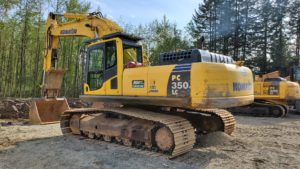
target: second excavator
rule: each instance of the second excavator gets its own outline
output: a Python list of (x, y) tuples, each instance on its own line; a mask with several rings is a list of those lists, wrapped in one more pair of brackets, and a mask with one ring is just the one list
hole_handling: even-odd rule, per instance
[[(142, 47), (138, 42), (142, 38), (124, 34), (118, 25), (100, 15), (90, 14), (60, 14), (50, 13), (47, 22), (47, 49), (44, 63), (45, 79), (49, 79), (49, 75), (54, 72), (56, 80), (44, 80), (46, 99), (39, 100), (46, 108), (48, 101), (56, 101), (59, 93), (62, 71), (57, 68), (57, 45), (59, 37), (78, 36), (85, 36), (93, 38), (87, 42), (85, 81), (83, 88), (83, 94), (80, 96), (81, 100), (106, 103), (100, 108), (69, 109), (66, 104), (58, 108), (51, 103), (45, 112), (39, 112), (40, 108), (33, 109), (31, 117), (45, 117), (52, 113), (60, 116), (61, 129), (64, 135), (75, 134), (117, 143), (132, 147), (141, 148), (147, 151), (155, 151), (166, 155), (170, 158), (178, 156), (191, 150), (195, 144), (197, 135), (217, 131), (222, 131), (230, 135), (234, 131), (236, 122), (232, 114), (224, 109), (232, 107), (251, 104), (254, 100), (253, 89), (253, 79), (251, 70), (236, 63), (231, 57), (220, 55), (197, 49), (161, 53), (160, 58), (160, 64), (156, 66), (150, 66), (142, 51)], [(59, 24), (56, 18), (61, 16), (68, 18), (74, 18), (75, 20)], [(54, 91), (48, 86), (50, 82), (59, 82)], [(54, 98), (46, 97), (54, 94)], [(37, 103), (33, 103), (33, 107), (37, 107)]]
[(278, 71), (268, 73), (255, 76), (254, 88), (255, 100), (252, 104), (240, 107), (235, 107), (230, 109), (230, 111), (236, 114), (241, 114), (262, 117), (283, 117), (287, 116), (287, 115), (290, 110), (295, 111), (299, 110), (300, 91), (300, 87), (298, 83), (288, 80), (289, 78), (280, 77), (280, 72)]

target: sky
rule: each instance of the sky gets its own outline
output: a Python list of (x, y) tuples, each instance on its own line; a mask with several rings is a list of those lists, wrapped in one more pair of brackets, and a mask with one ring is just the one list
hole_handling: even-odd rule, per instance
[(165, 14), (172, 23), (176, 22), (178, 28), (183, 29), (187, 24), (191, 20), (195, 10), (198, 6), (198, 4), (203, 0), (87, 0), (91, 2), (92, 9), (97, 10), (100, 6), (101, 12), (107, 17), (117, 22), (123, 21), (122, 22), (134, 25), (145, 24), (149, 23), (156, 19), (161, 19)]

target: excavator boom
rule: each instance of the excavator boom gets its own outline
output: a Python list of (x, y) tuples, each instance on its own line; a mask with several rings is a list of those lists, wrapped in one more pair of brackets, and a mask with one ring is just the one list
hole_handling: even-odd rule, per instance
[[(117, 24), (110, 20), (104, 18), (100, 12), (95, 12), (87, 14), (70, 13), (66, 13), (62, 14), (56, 13), (49, 13), (46, 25), (46, 45), (44, 58), (43, 71), (43, 75), (42, 94), (44, 98), (38, 99), (33, 100), (31, 105), (30, 112), (30, 119), (33, 124), (43, 124), (54, 123), (58, 122), (60, 118), (60, 114), (66, 110), (70, 109), (67, 102), (65, 98), (58, 98), (61, 87), (62, 81), (65, 71), (62, 69), (57, 67), (58, 53), (58, 42), (61, 37), (80, 37), (99, 38), (104, 36), (110, 34), (118, 32), (122, 32), (122, 30)], [(58, 22), (57, 17), (63, 17), (66, 19), (72, 20), (67, 22)]]

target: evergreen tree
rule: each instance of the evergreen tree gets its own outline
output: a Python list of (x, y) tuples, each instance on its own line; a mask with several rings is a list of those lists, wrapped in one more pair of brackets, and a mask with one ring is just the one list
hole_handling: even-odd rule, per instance
[(298, 65), (299, 63), (300, 65), (300, 1), (298, 0), (294, 0), (289, 4), (291, 4), (288, 10), (289, 11), (289, 15), (290, 21), (289, 20), (290, 29), (289, 34), (291, 38), (294, 42), (294, 47), (292, 48), (294, 56), (294, 64)]
[(182, 32), (178, 29), (177, 28), (176, 24), (171, 24), (165, 15), (161, 21), (156, 20), (152, 23), (150, 25), (151, 29), (153, 32), (152, 34), (153, 46), (150, 50), (150, 62), (155, 65), (156, 63), (157, 65), (159, 61), (159, 57), (160, 53), (164, 52), (175, 51), (184, 49), (188, 48), (188, 43), (187, 41), (182, 39), (181, 36), (182, 36)]
[(273, 8), (270, 0), (261, 0), (259, 4), (257, 4), (257, 10), (254, 11), (259, 15), (256, 16), (256, 20), (254, 22), (252, 29), (254, 33), (252, 38), (251, 41), (253, 45), (253, 51), (254, 58), (253, 56), (254, 65), (252, 66), (259, 67), (261, 71), (261, 72), (265, 73), (269, 71), (268, 65), (270, 65), (270, 59), (268, 59), (270, 55), (270, 49), (271, 43), (270, 45), (271, 29), (270, 25), (271, 23), (271, 17), (273, 10)]
[[(71, 37), (69, 38), (60, 38), (59, 49), (60, 53), (59, 54), (60, 59), (59, 60), (59, 67), (61, 67), (67, 71), (67, 72), (64, 77), (61, 92), (62, 95), (65, 96), (77, 97), (80, 93), (79, 93), (82, 86), (81, 82), (82, 72), (80, 65), (80, 53), (79, 51), (80, 47), (84, 45), (84, 43), (83, 42), (87, 40), (87, 38), (77, 37)], [(79, 0), (69, 0), (64, 2), (64, 8), (67, 12), (78, 13), (88, 13), (91, 7), (91, 4), (87, 2), (83, 2)], [(67, 20), (63, 20), (66, 21), (70, 21), (69, 19)]]
[(251, 18), (248, 12), (253, 9), (253, 4), (255, 3), (245, 0), (205, 0), (198, 8), (193, 16), (192, 21), (188, 24), (187, 29), (191, 36), (196, 38), (194, 40), (198, 40), (200, 36), (204, 36), (207, 42), (205, 46), (209, 50), (213, 52), (222, 53), (228, 55), (232, 55), (236, 60), (242, 54), (245, 59), (246, 57), (246, 53), (249, 53), (246, 47), (250, 43), (247, 43), (248, 36), (250, 31), (249, 30)]
[(287, 65), (288, 52), (287, 45), (287, 37), (286, 37), (284, 25), (285, 25), (284, 20), (286, 16), (288, 1), (289, 0), (276, 0), (275, 3), (272, 18), (271, 31), (272, 35), (271, 40), (272, 40), (271, 47), (271, 58), (273, 62), (272, 63), (272, 70), (283, 70)]

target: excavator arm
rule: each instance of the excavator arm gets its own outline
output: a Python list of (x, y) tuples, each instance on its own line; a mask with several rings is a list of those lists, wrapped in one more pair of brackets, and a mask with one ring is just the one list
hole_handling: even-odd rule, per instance
[[(43, 69), (44, 69), (43, 79), (42, 92), (45, 97), (57, 97), (60, 89), (61, 84), (64, 71), (57, 67), (58, 53), (58, 42), (61, 37), (88, 37), (92, 39), (96, 38), (100, 38), (106, 35), (119, 32), (122, 32), (122, 29), (114, 22), (103, 17), (101, 13), (94, 13), (84, 14), (70, 13), (60, 14), (54, 13), (50, 13), (47, 20), (46, 27), (46, 45), (45, 52)], [(58, 22), (57, 17), (62, 17), (66, 19), (70, 19), (73, 21), (65, 22)]]
[[(59, 121), (61, 113), (66, 110), (70, 109), (66, 99), (62, 98), (57, 98), (59, 94), (61, 87), (63, 76), (65, 71), (57, 66), (58, 56), (58, 45), (60, 37), (87, 37), (92, 39), (97, 38), (101, 38), (106, 35), (115, 33), (122, 32), (122, 29), (114, 22), (103, 17), (101, 13), (96, 13), (83, 14), (71, 13), (66, 13), (62, 14), (54, 13), (49, 13), (46, 25), (46, 29), (45, 52), (43, 66), (43, 83), (41, 87), (42, 94), (44, 98), (42, 99), (37, 99), (33, 100), (31, 106), (29, 114), (30, 119), (32, 123), (37, 124), (45, 124), (57, 122)], [(71, 21), (62, 22), (58, 20), (58, 16)]]

